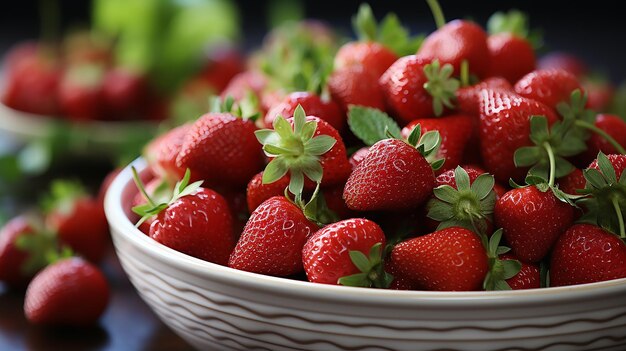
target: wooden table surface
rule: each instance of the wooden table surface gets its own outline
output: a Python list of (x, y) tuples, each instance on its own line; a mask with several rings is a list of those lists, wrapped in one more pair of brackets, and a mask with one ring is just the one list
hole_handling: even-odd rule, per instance
[(111, 287), (111, 298), (107, 309), (98, 325), (84, 329), (53, 329), (33, 326), (28, 323), (23, 314), (24, 291), (10, 291), (0, 283), (0, 351), (34, 350), (61, 350), (65, 351), (80, 350), (122, 350), (126, 351), (139, 350), (193, 350), (190, 346), (163, 324), (141, 299), (123, 272), (115, 255), (112, 253), (102, 265)]

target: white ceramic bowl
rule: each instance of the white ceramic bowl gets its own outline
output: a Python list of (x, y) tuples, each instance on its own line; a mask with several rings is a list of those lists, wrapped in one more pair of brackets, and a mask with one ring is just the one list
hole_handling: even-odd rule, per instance
[[(128, 167), (120, 173), (108, 191), (105, 206), (117, 253), (126, 272), (139, 293), (162, 320), (178, 334), (199, 349), (208, 350), (238, 349), (245, 350), (455, 350), (626, 350), (626, 279), (577, 286), (521, 291), (487, 292), (446, 292), (397, 291), (324, 285), (260, 275), (236, 270), (200, 260), (175, 251), (157, 243), (137, 230), (128, 218), (130, 200), (136, 191)], [(146, 168), (142, 159), (133, 163), (139, 169)]]

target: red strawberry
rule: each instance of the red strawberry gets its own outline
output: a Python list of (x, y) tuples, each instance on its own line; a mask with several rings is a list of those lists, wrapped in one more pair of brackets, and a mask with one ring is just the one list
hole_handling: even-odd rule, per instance
[(341, 132), (345, 124), (345, 115), (337, 104), (333, 101), (328, 101), (322, 100), (319, 95), (308, 92), (293, 92), (285, 97), (282, 101), (270, 108), (264, 119), (264, 125), (271, 127), (276, 116), (280, 115), (286, 118), (292, 117), (297, 106), (301, 105), (309, 115), (317, 117), (327, 122), (334, 128)]
[(45, 55), (42, 51), (37, 51), (37, 54), (29, 55), (24, 54), (19, 60), (11, 64), (11, 68), (6, 74), (5, 88), (2, 98), (3, 103), (12, 108), (23, 111), (42, 115), (53, 116), (59, 115), (60, 110), (57, 93), (62, 72), (61, 68), (57, 60)]
[[(508, 284), (513, 290), (532, 289), (541, 287), (541, 283), (540, 270), (538, 264), (520, 261), (521, 265), (520, 271), (513, 277), (506, 280)], [(505, 260), (510, 259), (515, 260), (519, 260), (515, 255), (508, 253), (503, 254), (499, 257)]]
[(30, 257), (29, 253), (19, 248), (16, 242), (20, 237), (34, 235), (34, 230), (25, 216), (19, 216), (10, 220), (0, 231), (0, 281), (15, 287), (25, 286), (35, 272), (28, 273), (24, 270), (24, 266)]
[(256, 127), (252, 121), (236, 117), (229, 113), (220, 113), (212, 112), (202, 116), (195, 122), (191, 126), (187, 132), (176, 160), (177, 167), (191, 169), (193, 179), (203, 179), (210, 185), (218, 184), (233, 187), (244, 187), (252, 177), (262, 169), (264, 160), (261, 148), (254, 134)]
[(576, 76), (566, 71), (557, 69), (549, 70), (537, 70), (529, 73), (523, 77), (515, 84), (514, 89), (516, 93), (524, 97), (538, 101), (554, 109), (555, 109), (558, 103), (563, 102), (570, 102), (570, 97), (572, 92), (577, 89), (581, 90), (581, 86)]
[(210, 189), (200, 187), (201, 181), (189, 185), (190, 174), (188, 170), (183, 179), (174, 186), (174, 194), (165, 202), (156, 201), (148, 195), (136, 172), (133, 167), (135, 181), (139, 189), (149, 201), (148, 204), (132, 208), (134, 212), (142, 217), (137, 225), (154, 216), (154, 220), (150, 227), (149, 236), (158, 242), (180, 252), (214, 263), (225, 265), (234, 245), (233, 221), (230, 209), (225, 199), (218, 193)]
[(351, 166), (353, 170), (364, 160), (369, 153), (369, 147), (362, 147), (356, 151), (350, 156), (349, 161)]
[(254, 94), (260, 98), (262, 91), (267, 87), (267, 77), (260, 72), (249, 70), (238, 74), (231, 79), (229, 83), (220, 94), (221, 98), (231, 97), (237, 101), (244, 99), (249, 92)]
[(386, 105), (395, 117), (404, 124), (408, 123), (417, 118), (427, 118), (442, 115), (444, 107), (453, 108), (452, 101), (459, 86), (459, 82), (451, 77), (453, 73), (451, 66), (440, 66), (439, 61), (432, 61), (416, 55), (410, 55), (401, 58), (391, 65), (380, 78), (379, 82), (385, 97)]
[(588, 97), (586, 107), (597, 112), (605, 112), (610, 106), (615, 96), (615, 87), (610, 82), (598, 80), (584, 79), (583, 78), (582, 83), (583, 90), (587, 93)]
[(413, 282), (407, 277), (406, 277), (401, 273), (397, 263), (390, 257), (385, 260), (385, 265), (384, 270), (393, 276), (393, 279), (388, 289), (399, 290), (420, 290), (413, 286)]
[(217, 47), (209, 50), (204, 65), (199, 74), (202, 78), (204, 80), (209, 83), (217, 93), (221, 92), (227, 87), (229, 83), (235, 76), (243, 72), (245, 65), (242, 55), (237, 49), (230, 47)]
[(104, 67), (92, 64), (82, 64), (68, 68), (59, 84), (58, 97), (61, 110), (64, 115), (71, 119), (79, 121), (96, 120), (101, 118), (103, 113), (103, 93)]
[[(608, 134), (618, 143), (623, 147), (626, 147), (626, 123), (623, 119), (616, 115), (606, 114), (597, 114), (595, 122), (595, 126)], [(580, 157), (584, 163), (588, 163), (592, 161), (600, 151), (606, 154), (616, 154), (620, 152), (604, 138), (596, 133), (591, 133), (590, 138), (586, 141), (587, 149)]]
[(543, 192), (533, 185), (523, 188), (513, 189), (508, 192), (497, 201), (494, 211), (495, 222), (497, 227), (501, 227), (504, 231), (503, 236), (510, 245), (513, 253), (522, 261), (538, 262), (546, 256), (559, 236), (571, 225), (574, 219), (574, 210), (572, 206), (556, 198), (551, 190)]
[(263, 172), (260, 172), (253, 177), (248, 184), (246, 194), (248, 211), (251, 213), (260, 205), (268, 199), (275, 196), (281, 196), (284, 194), (285, 190), (289, 184), (289, 179), (287, 175), (274, 182), (265, 184), (262, 183)]
[(104, 312), (108, 304), (110, 292), (106, 279), (97, 267), (79, 258), (69, 258), (57, 262), (49, 266), (36, 275), (29, 285), (25, 295), (24, 309), (26, 317), (31, 323), (39, 325), (59, 325), (79, 327), (85, 326), (95, 323)]
[(51, 187), (51, 193), (45, 204), (46, 216), (45, 220), (46, 226), (56, 233), (60, 242), (68, 246), (74, 251), (93, 263), (99, 263), (104, 256), (109, 246), (110, 239), (108, 225), (102, 204), (99, 200), (86, 193), (85, 189), (79, 184), (63, 181), (55, 181)]
[(473, 122), (471, 117), (466, 115), (450, 115), (446, 117), (418, 119), (411, 121), (402, 131), (402, 137), (407, 138), (413, 128), (418, 124), (421, 126), (423, 132), (434, 131), (438, 131), (441, 139), (441, 143), (435, 157), (445, 159), (443, 166), (437, 171), (437, 175), (449, 169), (453, 169), (463, 161), (463, 156), (468, 143), (473, 133)]
[(353, 217), (357, 214), (348, 208), (343, 198), (343, 192), (345, 184), (339, 184), (321, 189), (324, 199), (329, 210), (336, 214), (339, 218), (344, 219)]
[(464, 20), (453, 20), (440, 27), (426, 38), (417, 52), (418, 55), (429, 61), (438, 59), (442, 65), (450, 63), (453, 67), (455, 72), (460, 72), (460, 68), (462, 61), (467, 60), (470, 72), (481, 78), (487, 75), (490, 63), (489, 50), (487, 44), (487, 35), (483, 29), (478, 25), (472, 22)]
[(501, 33), (490, 35), (487, 40), (490, 56), (490, 65), (488, 71), (488, 76), (497, 76), (506, 78), (512, 85), (525, 75), (535, 69), (535, 56), (533, 47), (529, 41), (521, 37), (508, 33)]
[[(307, 241), (302, 250), (303, 264), (308, 280), (315, 283), (332, 284), (337, 284), (368, 287), (373, 286), (386, 288), (389, 284), (391, 278), (383, 270), (382, 254), (386, 241), (383, 231), (377, 224), (367, 219), (353, 218), (331, 224), (313, 234)], [(353, 259), (355, 255), (359, 256), (358, 260)]]
[[(451, 186), (456, 188), (455, 169), (450, 169), (444, 172), (443, 172), (436, 177), (436, 186), (447, 185)], [(473, 165), (465, 165), (461, 167), (467, 172), (471, 183), (473, 183), (479, 176), (483, 174), (487, 174), (488, 172), (477, 166)], [(496, 199), (498, 199), (505, 194), (507, 190), (501, 185), (495, 182), (493, 189), (496, 194)]]
[(128, 69), (119, 67), (108, 70), (105, 74), (102, 86), (102, 103), (107, 112), (103, 117), (108, 120), (124, 120), (141, 118), (141, 110), (143, 106), (148, 98), (148, 84), (146, 76)]
[(334, 59), (334, 65), (335, 69), (343, 69), (344, 67), (356, 64), (361, 65), (368, 71), (377, 78), (381, 76), (386, 71), (388, 67), (396, 61), (398, 57), (395, 53), (380, 43), (372, 41), (361, 41), (359, 42), (350, 42), (343, 45), (338, 51)]
[(337, 102), (344, 112), (348, 110), (349, 105), (357, 105), (371, 107), (381, 110), (385, 109), (384, 95), (378, 83), (378, 76), (368, 70), (362, 65), (354, 64), (334, 70), (332, 74), (328, 77), (327, 85), (333, 100)]
[(175, 182), (181, 179), (185, 173), (185, 169), (178, 166), (176, 162), (177, 158), (180, 153), (183, 143), (187, 134), (191, 128), (191, 124), (183, 124), (157, 137), (147, 144), (144, 150), (143, 155), (155, 176)]
[(391, 254), (392, 259), (397, 265), (399, 272), (410, 280), (418, 289), (437, 291), (463, 291), (480, 290), (489, 267), (486, 253), (477, 235), (471, 231), (460, 227), (451, 227), (402, 242), (395, 246)]
[(546, 116), (549, 126), (558, 119), (553, 110), (541, 103), (509, 92), (484, 89), (481, 93), (480, 116), (480, 134), (481, 152), (485, 168), (494, 175), (498, 182), (505, 183), (511, 178), (519, 182), (526, 176), (527, 168), (517, 168), (514, 163), (514, 154), (517, 149), (523, 146), (532, 146), (529, 136), (530, 130), (530, 117), (534, 115)]
[(581, 169), (576, 168), (570, 173), (566, 176), (558, 179), (558, 185), (559, 189), (568, 194), (576, 195), (578, 190), (585, 188), (586, 181), (584, 177), (583, 173)]
[(550, 263), (550, 286), (562, 286), (589, 283), (626, 277), (626, 244), (618, 236), (608, 232), (597, 226), (588, 224), (577, 224), (570, 227), (557, 241), (553, 250)]
[(302, 261), (302, 248), (310, 234), (318, 230), (318, 226), (306, 218), (301, 209), (284, 197), (276, 196), (265, 201), (252, 213), (228, 261), (228, 266), (232, 268), (269, 275), (280, 276), (286, 276), (298, 273), (303, 270)]
[(538, 69), (544, 70), (555, 69), (560, 69), (569, 72), (575, 76), (580, 77), (584, 75), (588, 72), (588, 68), (584, 62), (579, 58), (571, 54), (563, 52), (551, 52), (540, 59), (538, 63)]
[(513, 91), (513, 86), (506, 79), (499, 77), (490, 77), (474, 85), (459, 88), (456, 93), (457, 103), (457, 109), (460, 113), (478, 117), (480, 112), (481, 90), (486, 89), (496, 90)]
[(348, 208), (359, 211), (388, 210), (396, 210), (414, 208), (423, 203), (431, 194), (435, 184), (434, 172), (427, 160), (417, 149), (401, 140), (393, 139), (384, 139), (370, 147), (370, 151), (363, 161), (356, 167), (348, 179), (344, 191), (344, 198)]
[[(151, 199), (158, 203), (167, 202), (172, 193), (173, 189), (171, 185), (166, 181), (160, 178), (154, 178), (145, 185), (145, 190)], [(146, 199), (142, 192), (137, 192), (132, 201), (132, 207), (148, 204), (148, 199)], [(149, 235), (150, 233), (150, 227), (155, 218), (156, 217), (149, 217), (138, 227), (144, 234)]]

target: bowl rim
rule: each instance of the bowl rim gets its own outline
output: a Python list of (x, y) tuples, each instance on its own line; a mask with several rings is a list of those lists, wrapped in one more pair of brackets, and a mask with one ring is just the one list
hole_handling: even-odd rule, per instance
[(407, 291), (340, 286), (315, 283), (265, 275), (243, 271), (202, 260), (174, 250), (153, 240), (138, 229), (125, 215), (121, 202), (122, 193), (132, 180), (131, 165), (141, 172), (147, 165), (143, 158), (139, 157), (120, 171), (108, 189), (105, 199), (105, 214), (115, 236), (119, 235), (136, 247), (168, 264), (189, 272), (194, 275), (251, 289), (257, 289), (274, 294), (281, 295), (287, 294), (315, 300), (333, 300), (353, 303), (372, 302), (387, 305), (409, 305), (422, 304), (434, 307), (450, 306), (483, 307), (497, 307), (516, 305), (566, 303), (570, 302), (574, 303), (582, 299), (599, 298), (618, 294), (626, 295), (626, 278), (570, 286), (530, 289), (524, 290), (439, 292), (411, 290)]

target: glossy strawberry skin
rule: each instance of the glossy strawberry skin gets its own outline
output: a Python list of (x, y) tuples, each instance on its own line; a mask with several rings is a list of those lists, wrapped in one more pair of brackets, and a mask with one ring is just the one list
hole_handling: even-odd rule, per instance
[(509, 81), (501, 77), (490, 77), (474, 85), (459, 88), (456, 93), (457, 101), (457, 109), (460, 113), (478, 117), (480, 112), (481, 90), (486, 89), (497, 90), (501, 90), (513, 92), (513, 87)]
[(597, 112), (606, 112), (610, 108), (615, 96), (615, 87), (612, 83), (604, 81), (593, 81), (589, 79), (581, 79), (582, 89), (586, 92), (588, 97), (586, 105), (587, 108)]
[(519, 260), (522, 265), (520, 271), (513, 277), (506, 280), (512, 290), (516, 290), (531, 289), (540, 288), (541, 284), (540, 269), (538, 264), (534, 263), (525, 262), (518, 259), (514, 254), (507, 253), (500, 256), (500, 259), (506, 260), (507, 259)]
[(19, 249), (16, 245), (16, 240), (20, 237), (34, 234), (34, 230), (26, 218), (27, 217), (19, 216), (8, 221), (0, 231), (0, 281), (5, 283), (10, 286), (15, 287), (24, 287), (33, 275), (22, 273), (22, 268), (29, 257), (28, 253)]
[(353, 64), (334, 71), (329, 77), (327, 83), (332, 99), (337, 102), (344, 112), (347, 112), (349, 105), (357, 105), (370, 107), (385, 111), (385, 104), (383, 92), (378, 84), (378, 78), (374, 73), (369, 71), (363, 65)]
[(430, 131), (438, 131), (441, 139), (441, 143), (436, 154), (437, 159), (442, 158), (446, 159), (443, 165), (435, 174), (440, 174), (447, 170), (456, 168), (463, 160), (465, 150), (470, 139), (474, 133), (473, 130), (474, 124), (471, 116), (463, 115), (450, 115), (446, 117), (418, 119), (414, 120), (402, 129), (402, 136), (407, 139), (409, 134), (418, 123), (421, 127), (422, 133)]
[(302, 256), (302, 249), (308, 237), (319, 229), (317, 225), (307, 219), (299, 208), (282, 196), (276, 196), (265, 201), (252, 213), (228, 261), (228, 266), (235, 269), (276, 276), (287, 276), (298, 273), (303, 271)]
[(565, 176), (558, 179), (558, 185), (559, 189), (568, 194), (572, 194), (574, 195), (578, 194), (576, 190), (584, 189), (586, 184), (586, 180), (581, 169), (576, 168), (569, 174)]
[(70, 211), (65, 213), (63, 209), (55, 209), (46, 216), (46, 225), (57, 233), (59, 240), (70, 247), (73, 251), (90, 261), (97, 264), (101, 261), (109, 247), (109, 231), (107, 222), (102, 205), (98, 200), (90, 197), (79, 197), (73, 201)]
[[(608, 154), (607, 157), (611, 163), (616, 173), (617, 180), (618, 179), (620, 179), (622, 173), (626, 167), (626, 155), (614, 154)], [(597, 159), (595, 159), (589, 166), (588, 168), (591, 168), (599, 170), (599, 167), (597, 163)]]
[(393, 116), (396, 117), (401, 124), (406, 124), (415, 119), (434, 117), (432, 97), (425, 89), (423, 85), (429, 81), (424, 73), (424, 67), (432, 61), (416, 55), (409, 55), (400, 58), (390, 66), (380, 78), (379, 82), (385, 97), (385, 102), (387, 107)]
[(346, 123), (346, 119), (345, 115), (339, 106), (333, 100), (323, 101), (319, 95), (309, 92), (293, 92), (288, 95), (279, 103), (270, 108), (264, 119), (264, 124), (270, 129), (275, 118), (279, 115), (285, 118), (293, 117), (294, 112), (298, 105), (301, 105), (308, 115), (315, 116), (325, 121), (340, 132), (342, 131)]
[(307, 241), (303, 248), (302, 254), (304, 267), (308, 280), (315, 283), (332, 284), (337, 284), (340, 278), (361, 272), (354, 264), (349, 256), (349, 251), (359, 251), (368, 256), (372, 246), (380, 242), (384, 249), (386, 241), (384, 233), (378, 225), (370, 220), (358, 218), (353, 218), (331, 224), (314, 233)]
[(530, 131), (530, 117), (534, 115), (541, 115), (546, 117), (549, 125), (555, 122), (558, 118), (552, 109), (541, 103), (509, 92), (498, 90), (483, 89), (481, 93), (480, 114), (480, 138), (481, 154), (486, 170), (493, 174), (498, 182), (507, 184), (510, 177), (521, 184), (528, 170), (527, 168), (517, 168), (514, 163), (514, 153), (519, 147), (532, 145), (529, 135)]
[(180, 198), (157, 215), (150, 227), (150, 237), (162, 244), (180, 252), (211, 262), (224, 265), (228, 262), (228, 258), (234, 246), (233, 221), (230, 210), (226, 201), (221, 195), (214, 191), (206, 188), (199, 188), (194, 194)]
[(205, 61), (204, 65), (199, 74), (199, 76), (213, 87), (217, 93), (221, 93), (228, 85), (231, 80), (237, 75), (244, 71), (245, 64), (242, 55), (238, 50), (228, 47), (216, 48), (209, 51), (209, 54)]
[(69, 258), (57, 262), (47, 267), (35, 276), (31, 282), (26, 292), (24, 307), (25, 315), (29, 322), (38, 325), (66, 326), (81, 327), (90, 325), (96, 322), (105, 310), (108, 304), (110, 292), (108, 284), (105, 277), (97, 267), (79, 258)]
[(370, 41), (364, 42), (350, 42), (343, 45), (338, 51), (334, 59), (334, 65), (335, 69), (340, 69), (343, 67), (355, 64), (360, 64), (368, 71), (372, 72), (373, 76), (380, 77), (386, 69), (398, 59), (397, 55), (385, 46), (379, 43)]
[(409, 279), (417, 288), (432, 291), (465, 291), (480, 290), (488, 268), (487, 255), (477, 235), (469, 230), (458, 227), (451, 227), (402, 242), (395, 246), (391, 254), (392, 259), (397, 265), (400, 272)]
[[(618, 143), (624, 147), (626, 147), (626, 122), (616, 115), (606, 114), (600, 114), (596, 116), (595, 126), (608, 134)], [(601, 151), (605, 154), (617, 154), (618, 152), (607, 140), (597, 134), (592, 132), (590, 138), (586, 141), (587, 149), (580, 157), (584, 163), (589, 163), (595, 159), (599, 151)]]
[(580, 59), (569, 53), (555, 51), (548, 54), (540, 58), (538, 62), (538, 69), (546, 70), (549, 69), (561, 69), (571, 73), (577, 77), (580, 77), (584, 75), (588, 72), (588, 68), (584, 62)]
[(538, 262), (546, 256), (558, 238), (572, 223), (574, 219), (574, 208), (570, 205), (557, 199), (551, 191), (542, 192), (534, 186), (529, 186), (524, 188), (514, 189), (509, 191), (497, 201), (494, 210), (494, 215), (496, 227), (503, 228), (503, 237), (510, 246), (513, 253), (521, 260), (531, 262)]
[(523, 38), (515, 36), (509, 33), (500, 33), (488, 37), (487, 43), (491, 57), (488, 76), (496, 76), (505, 78), (513, 85), (522, 77), (535, 69), (536, 61), (534, 50), (530, 42)]
[(438, 59), (443, 64), (450, 63), (454, 68), (455, 73), (460, 72), (460, 67), (463, 60), (467, 60), (469, 65), (470, 72), (481, 78), (485, 77), (489, 69), (490, 59), (487, 43), (487, 35), (483, 29), (478, 25), (472, 22), (464, 20), (454, 20), (449, 22), (431, 34), (425, 39), (417, 53), (420, 56), (428, 60)]
[(183, 178), (186, 169), (178, 166), (176, 162), (187, 134), (191, 128), (191, 124), (183, 124), (153, 139), (144, 149), (144, 156), (153, 173), (157, 177), (173, 181), (175, 182)]
[(284, 195), (285, 190), (288, 186), (289, 182), (289, 177), (285, 176), (275, 182), (267, 184), (263, 184), (262, 181), (263, 171), (255, 175), (250, 181), (247, 186), (246, 197), (248, 211), (251, 213), (260, 205), (271, 197)]
[(86, 121), (102, 119), (104, 110), (103, 87), (103, 75), (95, 71), (102, 71), (102, 67), (87, 65), (74, 66), (67, 69), (59, 84), (58, 91), (58, 98), (61, 111), (63, 115), (70, 119), (77, 121)]
[(559, 239), (556, 243), (551, 257), (550, 268), (550, 286), (562, 286), (589, 283), (626, 277), (626, 244), (618, 236), (605, 231), (599, 227), (588, 224), (577, 224), (570, 227)]
[(251, 92), (260, 98), (262, 91), (267, 87), (267, 78), (260, 72), (249, 70), (238, 74), (231, 79), (220, 95), (223, 99), (229, 96), (236, 100), (244, 99), (249, 92)]
[(256, 127), (252, 121), (238, 118), (228, 113), (209, 113), (202, 116), (195, 122), (191, 126), (187, 132), (176, 160), (176, 166), (182, 169), (190, 168), (192, 179), (204, 179), (207, 186), (221, 185), (233, 187), (244, 187), (252, 177), (262, 169), (264, 164), (264, 158), (261, 147), (254, 134)]
[(357, 166), (348, 179), (345, 187), (343, 196), (349, 209), (360, 211), (385, 210), (396, 210), (414, 208), (418, 206), (428, 199), (435, 185), (435, 178), (434, 173), (429, 163), (415, 148), (400, 140), (394, 139), (386, 139), (378, 142), (371, 147), (369, 153), (361, 163)]
[(393, 276), (393, 279), (389, 288), (393, 290), (419, 290), (411, 280), (407, 277), (402, 274), (400, 269), (395, 261), (394, 262), (391, 256), (385, 262), (385, 271)]
[(516, 93), (527, 98), (535, 100), (555, 109), (560, 102), (569, 102), (571, 93), (577, 89), (582, 90), (580, 83), (575, 75), (563, 70), (554, 69), (552, 70), (536, 70), (531, 72), (524, 76), (513, 86)]
[(350, 156), (349, 161), (350, 165), (351, 165), (353, 170), (362, 162), (369, 153), (369, 147), (362, 147), (356, 151)]

